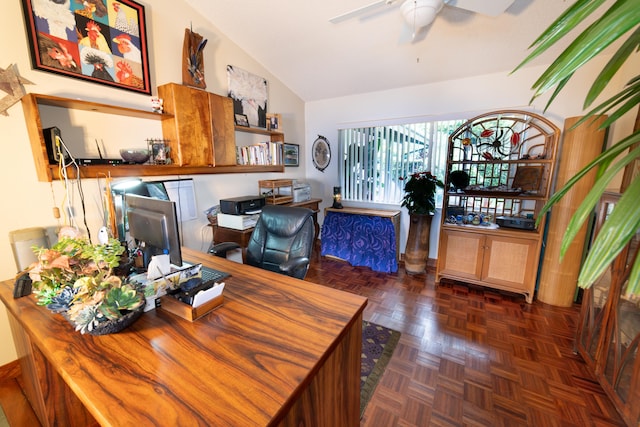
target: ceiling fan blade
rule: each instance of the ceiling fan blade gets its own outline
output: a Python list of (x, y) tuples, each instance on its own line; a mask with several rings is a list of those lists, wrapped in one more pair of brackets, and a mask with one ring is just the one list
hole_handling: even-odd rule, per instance
[(489, 16), (496, 17), (505, 12), (514, 2), (514, 0), (445, 0), (446, 5), (470, 11)]
[(374, 2), (334, 17), (328, 21), (335, 24), (356, 16), (375, 9), (384, 4), (390, 5), (396, 2), (398, 0), (379, 0)]

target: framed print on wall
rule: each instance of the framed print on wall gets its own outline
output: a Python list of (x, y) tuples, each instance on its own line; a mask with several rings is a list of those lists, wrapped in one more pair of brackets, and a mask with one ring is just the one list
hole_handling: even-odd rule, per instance
[(56, 2), (48, 0), (22, 0), (26, 28), (30, 45), (29, 49), (33, 68), (109, 86), (150, 95), (151, 91), (144, 7), (132, 0), (87, 1), (83, 2), (76, 1)]
[(283, 143), (283, 150), (284, 154), (283, 158), (283, 162), (285, 166), (299, 166), (299, 145), (295, 144)]
[(242, 69), (231, 65), (227, 65), (228, 87), (228, 97), (232, 98), (234, 103), (234, 114), (245, 114), (251, 127), (267, 128), (266, 113), (267, 115), (267, 102), (268, 84), (266, 79)]

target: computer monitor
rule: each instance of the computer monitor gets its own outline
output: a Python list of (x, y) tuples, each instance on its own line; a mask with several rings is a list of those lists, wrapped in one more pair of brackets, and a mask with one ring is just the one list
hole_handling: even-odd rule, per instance
[(131, 194), (125, 194), (125, 203), (130, 237), (139, 242), (144, 242), (144, 252), (145, 268), (153, 255), (168, 253), (172, 264), (176, 266), (182, 266), (182, 261), (179, 229), (176, 210), (176, 204), (172, 201)]

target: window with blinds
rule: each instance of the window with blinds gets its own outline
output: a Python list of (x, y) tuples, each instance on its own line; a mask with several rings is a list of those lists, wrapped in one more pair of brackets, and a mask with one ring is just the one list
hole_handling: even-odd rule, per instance
[[(444, 181), (448, 140), (449, 135), (465, 121), (461, 120), (435, 121), (400, 125), (343, 129), (339, 130), (339, 176), (342, 189), (342, 198), (346, 200), (377, 203), (400, 204), (404, 193), (404, 181), (400, 178), (405, 178), (416, 172), (429, 171), (440, 179)], [(441, 207), (442, 197), (442, 189), (436, 195), (436, 205)]]

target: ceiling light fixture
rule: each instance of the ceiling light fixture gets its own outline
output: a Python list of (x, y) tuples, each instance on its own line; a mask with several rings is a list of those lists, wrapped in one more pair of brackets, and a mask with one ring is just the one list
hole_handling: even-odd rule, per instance
[(405, 0), (401, 7), (402, 16), (412, 29), (413, 33), (414, 38), (418, 30), (431, 24), (439, 12), (442, 8), (444, 4), (444, 0)]

